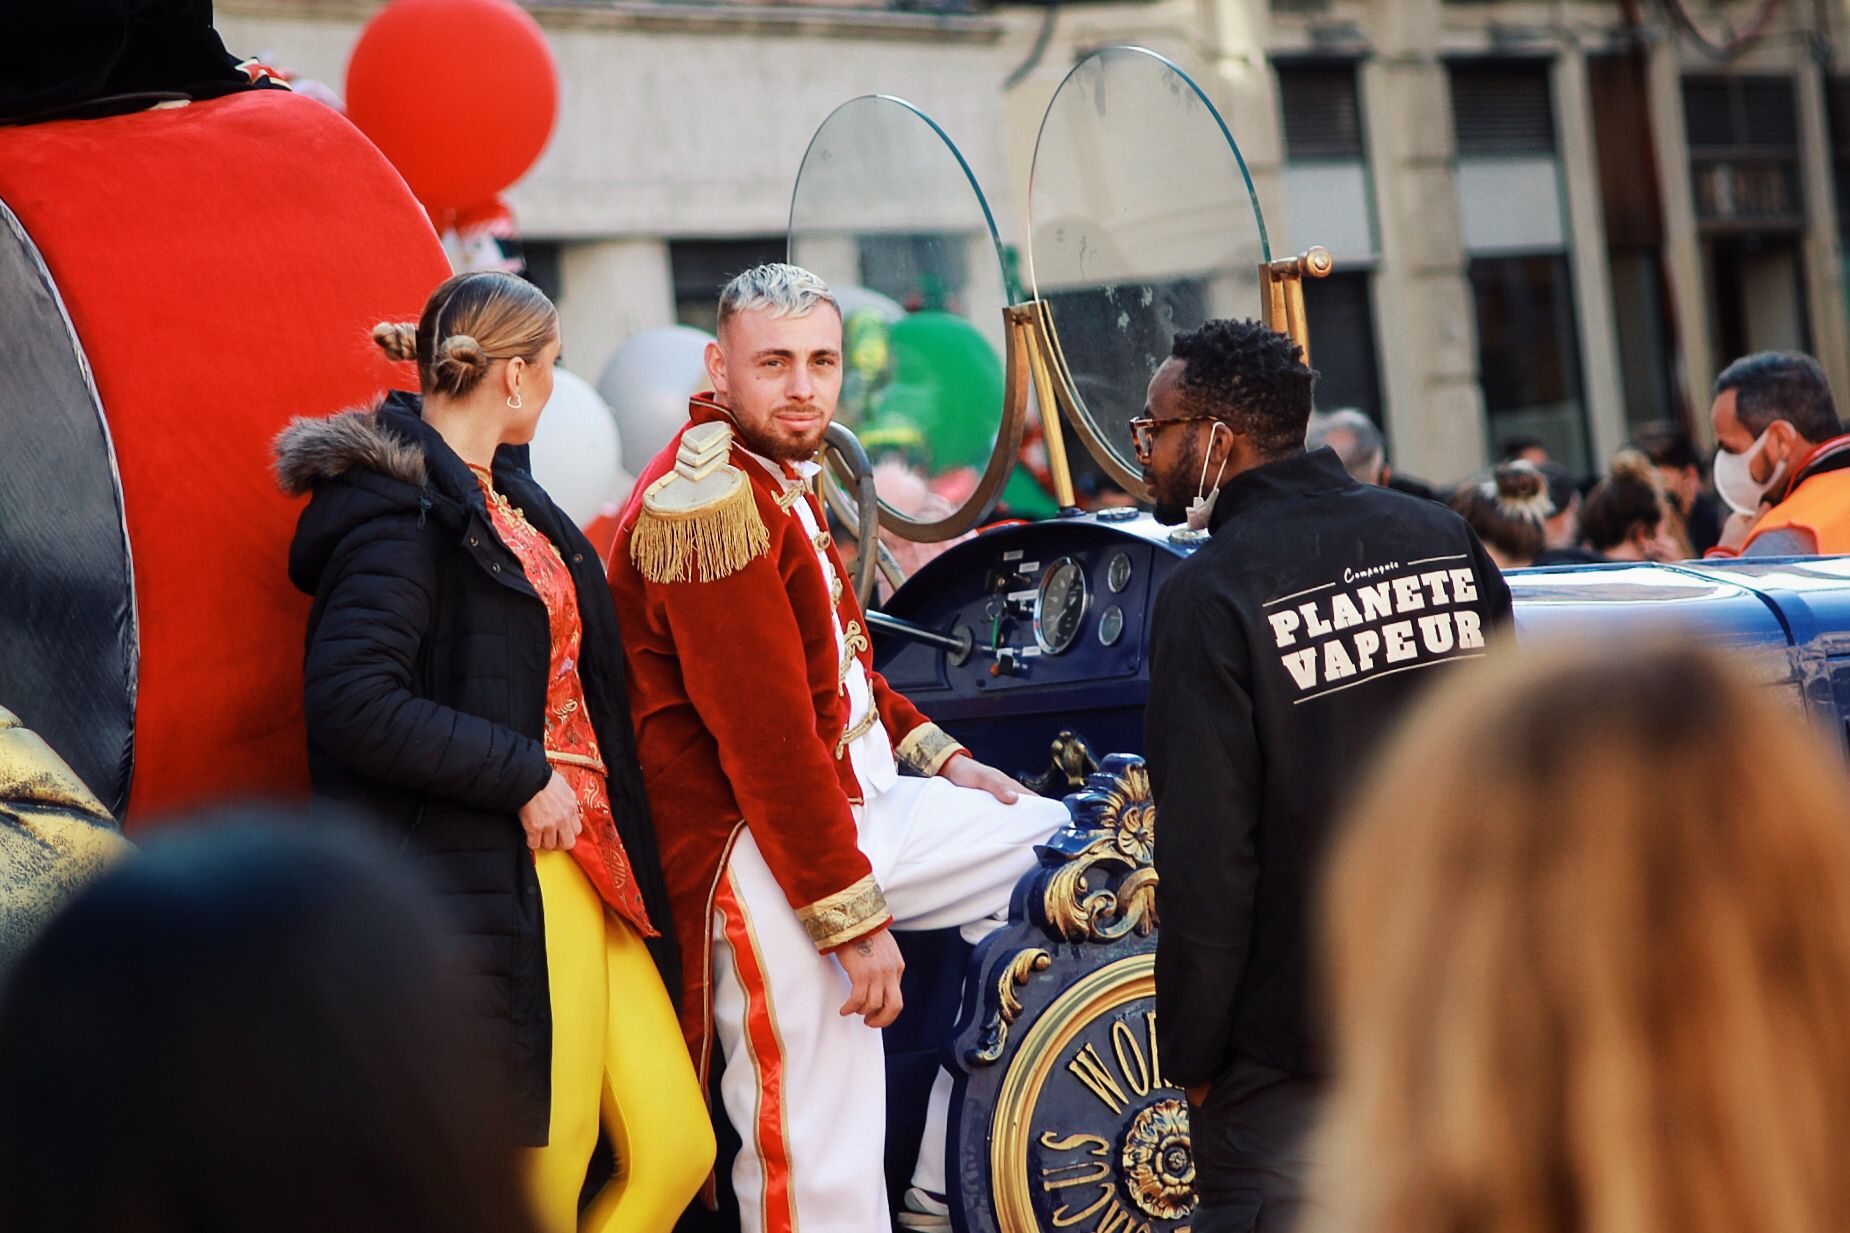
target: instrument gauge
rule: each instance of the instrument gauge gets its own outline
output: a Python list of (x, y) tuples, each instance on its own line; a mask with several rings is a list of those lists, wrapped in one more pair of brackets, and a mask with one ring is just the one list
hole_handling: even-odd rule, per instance
[(1113, 594), (1122, 592), (1129, 583), (1133, 572), (1133, 562), (1129, 553), (1120, 551), (1110, 559), (1107, 569), (1107, 585)]
[(1106, 609), (1101, 615), (1098, 628), (1098, 639), (1101, 645), (1111, 647), (1119, 641), (1124, 631), (1125, 619), (1123, 609), (1115, 605)]
[(1054, 655), (1063, 653), (1071, 647), (1080, 632), (1089, 599), (1084, 570), (1071, 556), (1052, 561), (1043, 575), (1035, 601), (1033, 615), (1033, 629), (1036, 642), (1044, 653)]

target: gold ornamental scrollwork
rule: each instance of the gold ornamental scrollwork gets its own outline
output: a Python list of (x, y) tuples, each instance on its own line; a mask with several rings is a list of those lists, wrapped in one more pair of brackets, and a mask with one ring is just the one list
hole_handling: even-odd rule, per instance
[[(1076, 807), (1095, 836), (1049, 877), (1043, 893), (1043, 912), (1049, 927), (1067, 941), (1111, 942), (1128, 936), (1148, 937), (1157, 927), (1155, 892), (1158, 878), (1151, 864), (1155, 835), (1156, 808), (1150, 792), (1148, 771), (1141, 763), (1119, 767), (1105, 785), (1081, 796)], [(1103, 773), (1093, 776), (1093, 783), (1107, 778)]]
[(1005, 1050), (1011, 1025), (1017, 1020), (1023, 1009), (1017, 990), (1027, 984), (1034, 974), (1051, 966), (1052, 956), (1047, 950), (1039, 948), (1025, 948), (1014, 954), (1004, 966), (996, 984), (998, 1010), (986, 1025), (981, 1045), (968, 1055), (972, 1064), (991, 1065), (1000, 1058)]

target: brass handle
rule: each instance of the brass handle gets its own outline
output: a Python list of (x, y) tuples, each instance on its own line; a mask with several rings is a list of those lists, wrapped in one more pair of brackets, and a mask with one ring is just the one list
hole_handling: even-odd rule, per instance
[(1310, 363), (1307, 321), (1303, 297), (1303, 278), (1325, 278), (1334, 270), (1334, 260), (1328, 249), (1314, 245), (1300, 256), (1261, 263), (1259, 269), (1262, 282), (1264, 323), (1270, 328), (1291, 338), (1302, 350), (1304, 364)]

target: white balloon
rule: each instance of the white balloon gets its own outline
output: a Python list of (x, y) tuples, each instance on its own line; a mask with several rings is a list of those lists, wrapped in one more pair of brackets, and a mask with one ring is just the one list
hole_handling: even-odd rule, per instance
[(589, 382), (567, 370), (554, 369), (555, 387), (540, 417), (530, 449), (531, 473), (556, 504), (581, 527), (592, 523), (606, 508), (626, 500), (635, 478), (623, 465), (619, 428), (610, 409)]
[(705, 348), (713, 337), (692, 327), (673, 326), (644, 331), (629, 338), (615, 351), (599, 379), (598, 390), (613, 412), (623, 440), (622, 464), (633, 474), (639, 474), (687, 421), (688, 398), (709, 388), (704, 359)]

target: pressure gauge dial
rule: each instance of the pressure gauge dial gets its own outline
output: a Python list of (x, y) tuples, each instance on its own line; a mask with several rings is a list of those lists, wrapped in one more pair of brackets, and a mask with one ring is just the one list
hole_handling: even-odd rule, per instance
[(1129, 553), (1121, 551), (1112, 556), (1108, 564), (1106, 580), (1110, 591), (1115, 594), (1123, 591), (1130, 581), (1133, 573), (1133, 562)]
[(1124, 631), (1125, 617), (1122, 607), (1114, 605), (1105, 609), (1100, 618), (1097, 637), (1101, 645), (1108, 647), (1114, 646), (1120, 639)]
[(1083, 567), (1071, 557), (1062, 557), (1051, 563), (1043, 575), (1034, 605), (1033, 628), (1036, 640), (1044, 654), (1060, 655), (1071, 647), (1081, 630), (1089, 599)]

